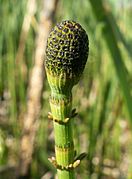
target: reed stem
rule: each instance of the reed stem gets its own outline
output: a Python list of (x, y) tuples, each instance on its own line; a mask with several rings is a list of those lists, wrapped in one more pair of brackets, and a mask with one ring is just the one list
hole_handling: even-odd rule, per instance
[[(73, 139), (72, 124), (72, 120), (68, 120), (70, 121), (65, 124), (62, 124), (54, 121), (53, 123), (54, 125), (55, 143), (55, 149), (56, 157), (56, 161), (59, 166), (67, 167), (68, 165), (73, 163), (74, 159), (74, 148)], [(69, 113), (70, 115), (71, 111), (72, 100), (71, 96), (67, 96), (60, 94), (53, 94), (55, 95), (51, 95), (50, 101), (51, 111), (54, 119), (59, 119), (57, 120), (63, 121), (67, 118), (70, 118)], [(74, 177), (74, 170), (67, 170), (57, 169), (58, 177), (60, 179), (73, 179)]]

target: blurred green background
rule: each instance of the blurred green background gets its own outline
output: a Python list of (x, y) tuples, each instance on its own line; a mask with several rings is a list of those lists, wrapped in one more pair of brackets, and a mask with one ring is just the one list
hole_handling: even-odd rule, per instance
[[(76, 170), (77, 174), (77, 178), (90, 179), (132, 179), (132, 32), (132, 1), (130, 0), (67, 0), (59, 0), (56, 9), (52, 26), (61, 21), (67, 19), (71, 19), (80, 23), (87, 32), (89, 36), (90, 51), (88, 61), (82, 78), (79, 84), (73, 89), (73, 105), (77, 110), (79, 114), (74, 121), (74, 132), (75, 146), (77, 153), (86, 152), (87, 156)], [(36, 45), (36, 40), (38, 33), (38, 26), (40, 22), (40, 16), (46, 3), (52, 3), (52, 0), (48, 1), (43, 5), (43, 0), (36, 1), (0, 0), (0, 179), (7, 178), (13, 179), (14, 175), (13, 171), (19, 162), (20, 155), (20, 146), (24, 120), (27, 109), (28, 93), (29, 83), (34, 65)], [(30, 169), (30, 178), (34, 179), (45, 178), (55, 178), (55, 170), (48, 161), (48, 157), (54, 155), (54, 142), (52, 121), (48, 121), (47, 115), (50, 110), (48, 99), (51, 93), (45, 77), (43, 83), (44, 84), (41, 102), (40, 104), (41, 108), (37, 121), (38, 125), (33, 148), (33, 154)], [(27, 33), (23, 35), (23, 24), (26, 16)], [(35, 7), (26, 4), (35, 2)], [(29, 6), (32, 14), (27, 11)], [(31, 23), (29, 24), (28, 20), (31, 16)], [(9, 168), (11, 169), (11, 174)]]

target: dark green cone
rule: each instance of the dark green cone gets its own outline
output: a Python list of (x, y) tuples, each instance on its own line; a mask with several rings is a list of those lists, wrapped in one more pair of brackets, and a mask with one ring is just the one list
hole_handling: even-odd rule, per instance
[[(50, 33), (50, 34), (47, 41), (46, 56), (45, 64), (47, 73), (54, 77), (58, 78), (60, 84), (61, 82), (62, 84), (63, 85), (59, 84), (59, 85), (65, 88), (67, 86), (71, 86), (71, 88), (79, 81), (80, 77), (83, 72), (88, 56), (89, 47), (87, 46), (89, 45), (88, 41), (88, 37), (85, 31), (81, 26), (81, 25), (73, 21), (64, 21), (55, 26)], [(50, 79), (54, 83), (54, 79), (52, 80), (50, 78), (49, 83)], [(52, 82), (51, 81), (51, 86), (52, 84)]]

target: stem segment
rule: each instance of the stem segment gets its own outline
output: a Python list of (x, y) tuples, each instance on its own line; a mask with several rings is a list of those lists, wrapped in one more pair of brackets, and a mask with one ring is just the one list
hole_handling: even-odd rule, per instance
[[(61, 169), (57, 169), (58, 177), (58, 179), (73, 179), (75, 178), (74, 173), (74, 169), (63, 169), (73, 163), (74, 159), (74, 148), (73, 139), (72, 126), (72, 122), (70, 118), (71, 111), (72, 107), (72, 97), (71, 93), (67, 94), (53, 93), (51, 95), (50, 102), (51, 110), (53, 117), (53, 119), (57, 119), (58, 120), (57, 122), (54, 121), (55, 142), (55, 152), (57, 165), (61, 166), (63, 168)], [(67, 117), (68, 119), (69, 117), (69, 121), (65, 123), (64, 122)], [(60, 121), (64, 123), (60, 123), (58, 121)]]

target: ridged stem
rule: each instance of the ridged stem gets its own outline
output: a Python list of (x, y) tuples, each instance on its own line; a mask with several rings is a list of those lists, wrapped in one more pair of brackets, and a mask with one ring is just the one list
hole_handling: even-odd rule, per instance
[[(61, 123), (57, 122), (59, 121), (64, 122), (65, 119), (70, 117), (72, 106), (72, 96), (70, 92), (67, 94), (54, 93), (52, 90), (50, 101), (51, 110), (53, 117), (53, 119), (55, 119), (59, 120), (56, 122), (54, 120), (54, 124), (55, 142), (55, 152), (57, 165), (58, 165), (65, 168), (66, 167), (73, 163), (74, 159), (74, 148), (73, 139), (72, 126), (72, 122), (71, 118), (67, 123)], [(74, 179), (75, 177), (74, 173), (74, 169), (68, 169), (70, 170), (62, 169), (57, 169), (57, 171), (58, 179)]]

